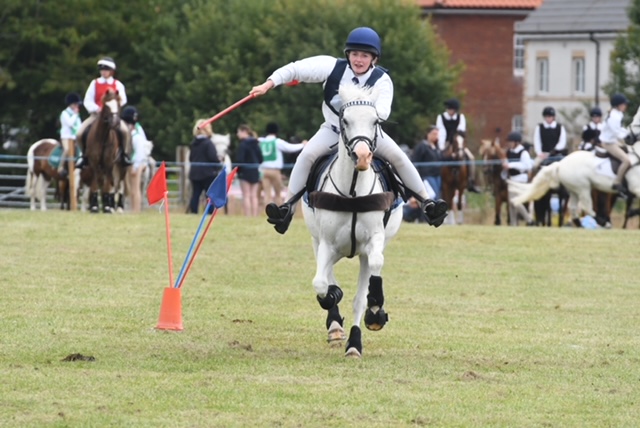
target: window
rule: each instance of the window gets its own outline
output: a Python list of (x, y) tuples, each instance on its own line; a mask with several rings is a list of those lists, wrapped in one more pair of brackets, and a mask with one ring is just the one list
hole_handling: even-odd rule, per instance
[(537, 72), (537, 86), (538, 92), (543, 93), (549, 93), (549, 63), (547, 57), (538, 57), (536, 66)]
[(573, 57), (573, 88), (574, 92), (579, 93), (585, 93), (585, 57)]
[(514, 115), (512, 118), (512, 131), (522, 133), (524, 129), (523, 115)]
[(514, 55), (513, 70), (514, 76), (523, 76), (524, 74), (525, 50), (524, 39), (516, 34), (514, 37)]

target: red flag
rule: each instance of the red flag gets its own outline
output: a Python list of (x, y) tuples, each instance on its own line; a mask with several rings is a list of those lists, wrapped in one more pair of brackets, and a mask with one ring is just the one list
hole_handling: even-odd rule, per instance
[(152, 205), (156, 203), (161, 201), (164, 197), (167, 191), (166, 174), (166, 168), (164, 160), (160, 167), (150, 182), (147, 189), (147, 197), (149, 205)]

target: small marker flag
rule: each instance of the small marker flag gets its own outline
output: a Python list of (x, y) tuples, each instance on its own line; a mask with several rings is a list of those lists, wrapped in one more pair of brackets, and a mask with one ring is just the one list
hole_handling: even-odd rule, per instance
[(211, 204), (216, 208), (220, 208), (225, 206), (227, 202), (227, 178), (226, 169), (222, 167), (222, 169), (212, 183), (207, 191), (206, 195), (209, 199)]
[(147, 193), (147, 197), (149, 205), (152, 205), (163, 200), (164, 196), (167, 191), (166, 170), (165, 162), (163, 161), (160, 167), (150, 182), (148, 186)]

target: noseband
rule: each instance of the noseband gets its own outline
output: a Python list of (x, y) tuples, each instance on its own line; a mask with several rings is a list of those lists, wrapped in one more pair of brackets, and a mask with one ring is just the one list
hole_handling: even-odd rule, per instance
[(340, 118), (340, 131), (341, 137), (349, 155), (352, 159), (356, 160), (353, 151), (356, 144), (361, 141), (364, 141), (372, 152), (375, 152), (377, 145), (378, 129), (380, 126), (379, 122), (376, 123), (375, 131), (373, 139), (362, 135), (357, 135), (347, 140), (347, 139), (344, 127), (343, 114), (348, 107), (357, 106), (368, 106), (375, 109), (373, 102), (364, 100), (359, 100), (346, 103), (341, 107), (339, 116)]

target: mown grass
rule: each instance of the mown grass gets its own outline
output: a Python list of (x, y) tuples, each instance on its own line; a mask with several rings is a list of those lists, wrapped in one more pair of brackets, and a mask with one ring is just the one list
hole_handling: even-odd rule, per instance
[[(241, 427), (250, 426), (319, 427), (474, 426), (533, 427), (636, 426), (640, 415), (640, 388), (638, 334), (640, 319), (636, 247), (640, 231), (478, 227), (470, 226), (433, 228), (407, 223), (387, 249), (384, 271), (386, 306), (391, 322), (380, 332), (363, 332), (363, 360), (344, 359), (343, 351), (327, 348), (323, 312), (316, 303), (311, 282), (315, 269), (309, 234), (299, 218), (284, 237), (276, 234), (263, 219), (218, 216), (182, 290), (184, 332), (155, 331), (163, 289), (168, 283), (163, 215), (151, 210), (140, 215), (108, 216), (76, 213), (1, 211), (0, 269), (2, 281), (0, 352), (0, 425), (27, 427)], [(174, 213), (171, 220), (176, 275), (200, 217)], [(346, 295), (341, 308), (347, 324), (351, 322), (350, 304), (357, 268), (356, 259), (340, 262), (336, 271)], [(95, 357), (93, 362), (62, 362), (72, 352)]]

